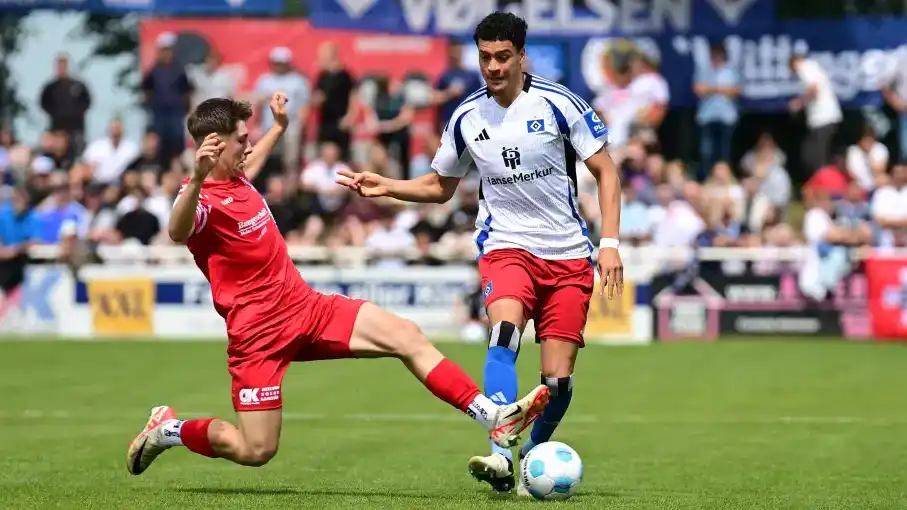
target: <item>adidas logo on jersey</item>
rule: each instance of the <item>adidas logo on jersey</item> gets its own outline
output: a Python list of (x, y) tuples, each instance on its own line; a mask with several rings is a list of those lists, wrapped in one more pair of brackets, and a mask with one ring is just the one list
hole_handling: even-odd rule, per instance
[(483, 128), (479, 135), (476, 137), (474, 141), (478, 142), (479, 141), (486, 141), (490, 139), (490, 138), (486, 130), (486, 129)]

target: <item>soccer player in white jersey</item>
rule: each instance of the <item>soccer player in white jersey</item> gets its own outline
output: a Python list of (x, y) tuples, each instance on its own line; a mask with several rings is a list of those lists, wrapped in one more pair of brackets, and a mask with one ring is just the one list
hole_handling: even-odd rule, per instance
[[(474, 166), (481, 176), (480, 206), (475, 237), (487, 311), (492, 326), (485, 366), (485, 391), (494, 401), (511, 402), (517, 397), (516, 363), (522, 333), (529, 319), (534, 319), (537, 341), (541, 343), (541, 380), (551, 391), (551, 400), (520, 450), (521, 458), (535, 445), (549, 440), (568, 408), (572, 395), (574, 366), (579, 347), (584, 346), (583, 333), (594, 284), (594, 269), (591, 263), (592, 246), (577, 204), (576, 163), (579, 157), (598, 181), (598, 196), (603, 219), (598, 264), (604, 290), (609, 298), (622, 294), (623, 267), (617, 250), (620, 209), (620, 186), (618, 172), (606, 149), (608, 130), (587, 103), (564, 86), (523, 72), (527, 24), (513, 13), (494, 12), (481, 21), (474, 33), (481, 70), (487, 85), (466, 98), (449, 121), (432, 164), (433, 173), (411, 180), (395, 180), (371, 173), (342, 172), (340, 182), (366, 197), (388, 196), (411, 202), (446, 202), (453, 196), (459, 181)], [(493, 446), (491, 456), (476, 456), (469, 460), (470, 474), (501, 492), (510, 492), (515, 484), (512, 451)]]

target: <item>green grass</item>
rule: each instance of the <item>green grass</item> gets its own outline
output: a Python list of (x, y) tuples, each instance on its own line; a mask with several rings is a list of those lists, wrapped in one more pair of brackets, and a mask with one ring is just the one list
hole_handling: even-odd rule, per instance
[[(124, 469), (125, 446), (143, 424), (150, 406), (164, 402), (183, 412), (231, 416), (224, 347), (221, 343), (83, 342), (27, 342), (0, 342), (0, 508), (375, 508), (412, 509), (537, 507), (538, 503), (494, 497), (466, 474), (466, 459), (487, 449), (487, 440), (476, 425), (432, 398), (398, 363), (388, 360), (339, 361), (292, 366), (283, 385), (287, 417), (279, 455), (263, 469), (243, 468), (176, 449), (163, 455), (145, 475), (131, 478)], [(659, 345), (643, 348), (586, 348), (580, 355), (573, 405), (555, 438), (575, 446), (585, 462), (586, 476), (579, 495), (555, 507), (626, 509), (755, 509), (907, 508), (907, 347), (887, 345), (789, 341)], [(443, 344), (442, 349), (475, 376), (481, 378), (483, 350), (475, 346)], [(523, 390), (537, 381), (537, 348), (526, 345), (520, 360)]]

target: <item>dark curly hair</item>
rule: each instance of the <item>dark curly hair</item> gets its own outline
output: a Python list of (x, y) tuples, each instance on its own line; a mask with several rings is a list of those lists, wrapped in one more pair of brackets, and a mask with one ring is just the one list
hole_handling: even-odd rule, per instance
[(473, 39), (477, 45), (479, 41), (510, 41), (518, 51), (524, 48), (527, 36), (528, 26), (525, 20), (512, 13), (498, 11), (490, 14), (480, 21), (475, 30)]

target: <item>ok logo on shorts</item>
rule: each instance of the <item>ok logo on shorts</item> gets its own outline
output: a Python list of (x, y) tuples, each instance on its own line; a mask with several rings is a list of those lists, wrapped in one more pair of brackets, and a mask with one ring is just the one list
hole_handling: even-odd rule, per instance
[(242, 388), (239, 393), (239, 397), (240, 403), (245, 404), (259, 404), (259, 388)]
[(493, 282), (489, 281), (486, 285), (483, 292), (484, 297), (487, 298), (493, 291)]

